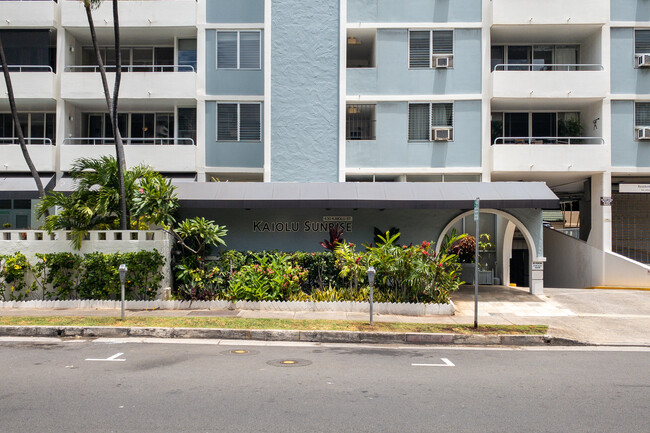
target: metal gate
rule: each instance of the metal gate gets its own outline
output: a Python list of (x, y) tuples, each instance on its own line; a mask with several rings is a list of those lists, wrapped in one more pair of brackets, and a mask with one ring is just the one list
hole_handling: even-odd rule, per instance
[(613, 251), (617, 253), (639, 262), (650, 264), (650, 194), (626, 193), (614, 193), (612, 207), (612, 231)]

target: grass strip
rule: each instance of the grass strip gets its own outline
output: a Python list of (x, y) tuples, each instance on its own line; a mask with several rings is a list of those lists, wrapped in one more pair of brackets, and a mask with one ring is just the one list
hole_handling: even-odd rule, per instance
[(0, 326), (86, 326), (143, 327), (198, 328), (255, 329), (288, 330), (314, 330), (396, 332), (472, 334), (501, 334), (544, 335), (549, 327), (545, 325), (481, 325), (475, 330), (471, 324), (441, 324), (419, 323), (376, 322), (371, 327), (368, 322), (333, 320), (305, 320), (223, 317), (140, 317), (134, 316), (128, 317), (123, 321), (116, 317), (50, 316), (35, 317), (0, 317)]

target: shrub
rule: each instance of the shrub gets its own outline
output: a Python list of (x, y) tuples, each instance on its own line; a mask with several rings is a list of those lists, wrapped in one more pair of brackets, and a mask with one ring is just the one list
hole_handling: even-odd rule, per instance
[(20, 300), (26, 297), (30, 290), (23, 292), (26, 288), (26, 278), (27, 272), (31, 269), (24, 254), (18, 252), (12, 255), (0, 255), (0, 294), (3, 300)]
[(61, 299), (71, 299), (79, 283), (80, 271), (83, 261), (83, 257), (72, 253), (60, 253), (38, 254), (34, 254), (38, 260), (32, 267), (34, 274), (34, 280), (32, 287), (34, 290), (41, 289), (42, 293), (42, 299), (48, 298)]

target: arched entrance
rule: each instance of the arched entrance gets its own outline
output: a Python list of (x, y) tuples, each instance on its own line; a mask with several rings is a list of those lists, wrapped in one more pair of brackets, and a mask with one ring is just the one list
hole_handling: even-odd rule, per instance
[[(512, 250), (515, 231), (517, 230), (522, 234), (528, 249), (528, 265), (529, 287), (530, 293), (540, 294), (541, 291), (535, 290), (532, 278), (533, 274), (532, 263), (538, 259), (537, 248), (530, 232), (521, 221), (509, 213), (496, 209), (481, 209), (480, 212), (499, 216), (503, 218), (507, 221), (501, 246), (502, 258), (500, 266), (502, 278), (502, 282), (505, 286), (510, 284), (510, 260), (512, 257)], [(445, 236), (452, 228), (464, 218), (473, 214), (473, 209), (462, 213), (453, 218), (445, 227), (439, 236), (436, 246), (436, 251), (438, 252)]]

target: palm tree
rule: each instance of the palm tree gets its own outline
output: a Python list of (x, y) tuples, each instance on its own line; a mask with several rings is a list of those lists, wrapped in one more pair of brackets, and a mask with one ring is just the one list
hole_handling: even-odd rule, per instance
[(8, 67), (2, 42), (1, 32), (0, 35), (0, 60), (2, 67), (9, 100), (10, 108), (20, 147), (27, 165), (36, 184), (39, 196), (41, 199), (45, 197), (45, 192), (41, 178), (29, 154), (18, 115), (12, 83)]
[(112, 97), (110, 92), (107, 79), (105, 66), (101, 57), (92, 15), (92, 10), (100, 6), (102, 0), (83, 0), (90, 29), (91, 37), (102, 82), (103, 88), (112, 128), (116, 152), (116, 158), (118, 163), (117, 172), (119, 184), (120, 229), (126, 230), (130, 221), (126, 199), (126, 192), (124, 176), (126, 169), (126, 165), (122, 138), (119, 129), (117, 112), (119, 91), (121, 80), (121, 50), (119, 26), (118, 5), (118, 0), (113, 0), (114, 40), (116, 60), (115, 71), (115, 82)]

